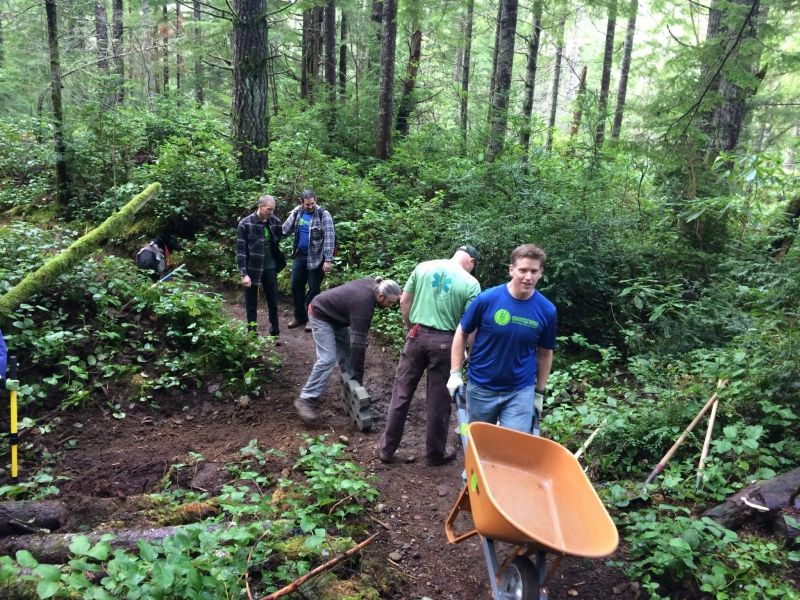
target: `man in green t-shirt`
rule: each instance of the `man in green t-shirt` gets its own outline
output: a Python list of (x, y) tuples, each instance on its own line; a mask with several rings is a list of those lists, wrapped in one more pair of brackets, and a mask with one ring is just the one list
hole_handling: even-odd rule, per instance
[(400, 443), (411, 401), (422, 375), (427, 371), (427, 410), (426, 463), (431, 466), (446, 464), (455, 458), (455, 453), (446, 453), (447, 434), (451, 412), (451, 399), (446, 387), (450, 365), (450, 351), (454, 332), (469, 303), (481, 290), (478, 282), (472, 275), (479, 252), (472, 246), (466, 245), (458, 248), (452, 258), (427, 261), (417, 265), (405, 286), (400, 301), (402, 315), (407, 332), (406, 341), (396, 372), (386, 426), (378, 446), (380, 461), (388, 463), (399, 461), (395, 454)]

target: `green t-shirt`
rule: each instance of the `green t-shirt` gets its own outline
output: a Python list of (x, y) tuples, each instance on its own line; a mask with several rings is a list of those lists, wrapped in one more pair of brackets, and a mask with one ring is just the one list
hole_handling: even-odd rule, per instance
[(414, 295), (410, 315), (410, 322), (446, 331), (454, 331), (471, 300), (482, 290), (477, 280), (457, 263), (448, 259), (440, 259), (420, 263), (414, 270), (403, 290)]
[(267, 222), (263, 228), (265, 240), (264, 252), (263, 267), (264, 270), (277, 268), (275, 257), (273, 256), (272, 245), (272, 234)]

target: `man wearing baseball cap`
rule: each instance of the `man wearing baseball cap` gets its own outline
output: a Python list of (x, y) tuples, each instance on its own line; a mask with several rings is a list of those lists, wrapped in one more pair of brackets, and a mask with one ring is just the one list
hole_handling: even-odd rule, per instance
[(400, 301), (401, 311), (407, 335), (396, 373), (386, 426), (378, 445), (379, 457), (383, 463), (411, 461), (394, 455), (400, 444), (409, 408), (417, 386), (423, 374), (427, 371), (426, 410), (427, 419), (426, 462), (429, 466), (442, 465), (454, 460), (455, 452), (447, 453), (446, 448), (451, 408), (451, 399), (446, 387), (449, 371), (453, 335), (468, 305), (480, 293), (480, 284), (472, 275), (479, 254), (473, 246), (463, 245), (458, 248), (450, 259), (441, 259), (422, 262), (416, 266), (404, 288)]

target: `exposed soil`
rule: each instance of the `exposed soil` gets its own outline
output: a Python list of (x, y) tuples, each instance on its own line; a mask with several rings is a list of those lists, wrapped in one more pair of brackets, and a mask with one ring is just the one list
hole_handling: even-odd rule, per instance
[[(118, 420), (107, 407), (97, 407), (69, 417), (61, 412), (50, 415), (61, 419), (47, 440), (57, 440), (58, 460), (54, 471), (72, 478), (62, 485), (62, 496), (78, 495), (102, 498), (121, 498), (157, 490), (173, 464), (190, 462), (190, 453), (201, 453), (207, 461), (222, 463), (238, 459), (238, 451), (255, 437), (262, 444), (286, 451), (285, 465), (274, 459), (277, 472), (290, 464), (300, 443), (299, 433), (330, 433), (334, 440), (344, 435), (356, 460), (378, 479), (380, 511), (372, 513), (375, 530), (383, 530), (380, 539), (365, 550), (365, 563), (385, 566), (396, 583), (386, 598), (421, 599), (457, 599), (490, 598), (486, 566), (479, 542), (474, 538), (456, 545), (448, 545), (442, 526), (460, 491), (463, 461), (432, 468), (424, 464), (424, 381), (420, 385), (408, 421), (400, 452), (420, 457), (414, 464), (385, 465), (376, 459), (375, 445), (384, 425), (396, 363), (396, 353), (373, 336), (370, 341), (364, 384), (373, 399), (373, 427), (370, 433), (360, 433), (342, 410), (338, 377), (334, 376), (323, 399), (321, 424), (309, 428), (298, 421), (292, 405), (315, 359), (313, 337), (301, 329), (285, 328), (291, 316), (286, 305), (281, 313), (282, 345), (275, 350), (282, 355), (283, 367), (273, 375), (275, 383), (258, 398), (250, 398), (244, 407), (234, 398), (216, 399), (208, 390), (166, 400), (157, 411), (140, 404), (123, 406), (127, 417)], [(548, 589), (553, 600), (572, 598), (629, 600), (638, 597), (637, 587), (626, 580), (620, 570), (607, 566), (606, 560), (563, 559)], [(230, 294), (225, 306), (235, 318), (245, 318), (239, 294)], [(81, 509), (87, 523), (92, 522), (90, 505)], [(261, 333), (266, 335), (265, 312), (260, 311)], [(207, 490), (219, 484), (210, 477)], [(400, 560), (389, 558), (398, 551)], [(451, 444), (458, 444), (453, 431)]]

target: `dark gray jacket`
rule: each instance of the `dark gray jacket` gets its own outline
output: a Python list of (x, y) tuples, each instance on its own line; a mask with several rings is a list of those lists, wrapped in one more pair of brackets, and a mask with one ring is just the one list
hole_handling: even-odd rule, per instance
[(281, 221), (274, 215), (270, 216), (268, 220), (263, 222), (259, 220), (257, 214), (253, 213), (240, 221), (237, 230), (237, 265), (241, 276), (248, 275), (254, 284), (258, 284), (262, 278), (265, 247), (264, 227), (268, 226), (271, 233), (271, 246), (272, 254), (275, 259), (277, 273), (286, 267), (286, 260), (279, 248), (278, 243), (282, 236)]

